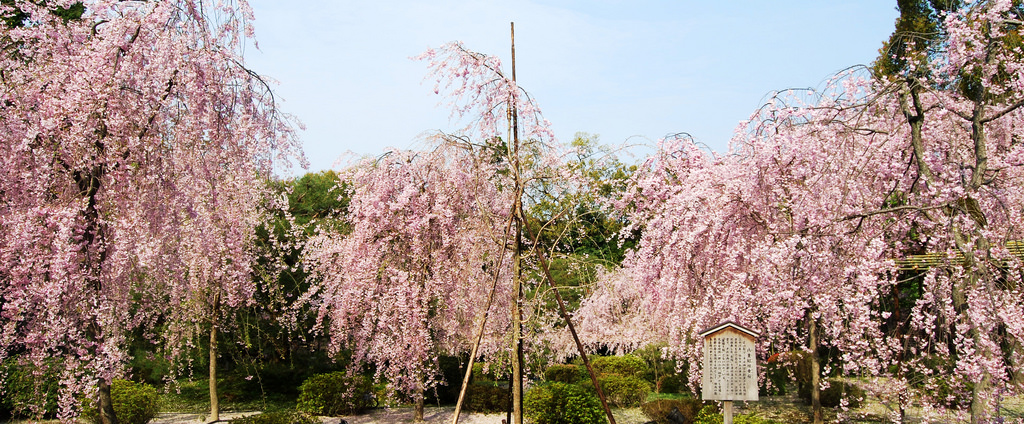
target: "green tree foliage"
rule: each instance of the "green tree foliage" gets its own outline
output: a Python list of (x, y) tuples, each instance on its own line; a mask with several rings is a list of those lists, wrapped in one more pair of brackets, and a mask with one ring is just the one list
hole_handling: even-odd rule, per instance
[(942, 14), (959, 8), (961, 2), (957, 0), (897, 0), (897, 7), (900, 13), (895, 24), (895, 30), (888, 40), (884, 43), (873, 69), (877, 76), (900, 76), (912, 68), (923, 69), (922, 65), (930, 58), (944, 37), (941, 31)]
[(575, 156), (568, 161), (567, 168), (587, 182), (587, 188), (568, 196), (552, 197), (537, 193), (532, 196), (533, 200), (529, 214), (538, 221), (532, 223), (540, 232), (540, 243), (552, 251), (564, 255), (577, 255), (605, 265), (616, 265), (621, 263), (626, 251), (635, 244), (635, 237), (620, 238), (624, 222), (609, 212), (607, 202), (625, 190), (627, 180), (636, 167), (620, 162), (610, 147), (600, 145), (598, 136), (585, 133), (577, 133), (571, 145), (575, 150)]
[(296, 299), (309, 289), (308, 274), (300, 262), (301, 253), (307, 238), (323, 228), (343, 228), (348, 204), (348, 193), (336, 172), (329, 170), (306, 174), (298, 178), (273, 182), (281, 194), (288, 199), (287, 213), (279, 214), (274, 221), (258, 231), (260, 248), (284, 250), (283, 263), (263, 264), (259, 277), (276, 283), (263, 285), (266, 289), (258, 293), (259, 300), (254, 308), (240, 312), (239, 323), (234, 335), (225, 335), (237, 339), (224, 354), (228, 368), (235, 368), (235, 374), (251, 378), (239, 384), (256, 386), (256, 391), (283, 392), (291, 397), (298, 394), (297, 389), (304, 379), (315, 373), (335, 370), (338, 366), (319, 348), (321, 340), (312, 333), (313, 318), (292, 307)]
[[(619, 161), (610, 147), (601, 145), (597, 136), (578, 132), (571, 145), (575, 154), (567, 163), (567, 170), (586, 183), (584, 188), (569, 195), (549, 196), (544, 186), (530, 195), (529, 210), (531, 233), (538, 234), (537, 242), (549, 255), (551, 273), (569, 310), (577, 309), (582, 298), (589, 294), (589, 286), (593, 283), (599, 267), (612, 267), (621, 263), (627, 251), (635, 245), (638, 235), (622, 236), (625, 222), (610, 211), (608, 202), (625, 190), (626, 182), (636, 167)], [(530, 297), (537, 296), (545, 309), (553, 311), (557, 309), (554, 298), (546, 286), (541, 286)]]
[(41, 369), (26, 361), (21, 363), (15, 358), (7, 358), (0, 363), (0, 386), (3, 390), (0, 394), (0, 418), (26, 417), (38, 420), (44, 418), (53, 418), (57, 409), (57, 399), (60, 376), (58, 371), (61, 367), (57, 360), (52, 360), (52, 365)]
[(302, 226), (307, 234), (311, 234), (316, 227), (309, 224), (330, 225), (334, 226), (341, 225), (344, 220), (348, 205), (349, 197), (346, 186), (341, 182), (337, 173), (332, 170), (308, 173), (297, 179), (284, 182), (291, 189), (288, 193), (290, 214), (295, 220), (295, 224)]
[[(220, 359), (218, 363), (223, 398), (240, 402), (267, 400), (292, 401), (299, 395), (299, 386), (313, 374), (335, 371), (342, 365), (321, 350), (323, 340), (312, 333), (313, 318), (292, 307), (295, 300), (309, 288), (308, 275), (299, 260), (306, 239), (323, 227), (344, 228), (348, 202), (348, 194), (337, 173), (332, 170), (304, 174), (296, 178), (269, 182), (282, 198), (288, 201), (286, 212), (278, 213), (274, 220), (257, 229), (257, 248), (281, 250), (284, 254), (266, 256), (281, 258), (281, 262), (259, 264), (255, 278), (263, 279), (254, 306), (236, 311), (236, 318), (218, 333)], [(133, 373), (155, 384), (169, 373), (173, 374), (172, 365), (161, 355), (152, 355), (152, 344), (137, 336), (134, 348), (135, 356), (132, 362)], [(197, 349), (191, 356), (191, 367), (205, 367), (209, 365), (206, 353)], [(203, 401), (204, 393), (197, 393), (196, 400)]]
[[(0, 0), (0, 5), (12, 8), (10, 12), (2, 15), (2, 22), (9, 28), (15, 28), (22, 27), (28, 23), (30, 16), (25, 12), (17, 8), (16, 0)], [(81, 2), (76, 2), (65, 8), (58, 6), (50, 8), (50, 13), (56, 16), (63, 18), (65, 22), (67, 21), (80, 19), (85, 11), (85, 5)], [(38, 4), (46, 6), (47, 1), (38, 1)]]
[[(875, 77), (880, 79), (905, 78), (913, 90), (919, 79), (931, 77), (928, 63), (941, 58), (947, 39), (942, 22), (947, 14), (958, 13), (975, 6), (960, 0), (897, 0), (900, 15), (895, 22), (895, 30), (879, 51), (879, 56), (872, 68)], [(998, 31), (1003, 34), (998, 42), (990, 46), (992, 57), (997, 50), (1004, 54), (1009, 53), (1019, 59), (1024, 58), (1024, 38), (1021, 33), (1021, 28), (1024, 24), (1024, 3), (1018, 0), (1013, 2), (1009, 18), (1002, 22), (999, 28), (988, 27), (988, 35)], [(1010, 97), (1012, 93), (994, 93), (984, 89), (981, 68), (961, 69), (958, 75), (954, 75), (947, 88), (954, 88), (969, 99), (976, 102), (995, 101)], [(998, 64), (999, 72), (994, 82), (1004, 82), (1009, 80), (1013, 71), (1005, 69), (1005, 64)]]

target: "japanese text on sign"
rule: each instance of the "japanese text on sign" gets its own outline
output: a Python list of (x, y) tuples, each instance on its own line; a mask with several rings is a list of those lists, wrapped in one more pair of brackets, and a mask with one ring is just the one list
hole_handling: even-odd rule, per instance
[(704, 400), (752, 400), (758, 400), (757, 386), (756, 355), (754, 342), (748, 338), (736, 332), (725, 330), (705, 338), (702, 395)]

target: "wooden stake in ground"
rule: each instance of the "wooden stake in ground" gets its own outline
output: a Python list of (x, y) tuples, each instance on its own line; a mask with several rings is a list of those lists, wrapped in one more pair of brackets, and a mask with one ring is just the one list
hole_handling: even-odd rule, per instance
[(581, 358), (590, 376), (602, 405), (610, 424), (616, 424), (614, 417), (608, 405), (606, 398), (593, 370), (573, 324), (568, 314), (563, 301), (550, 273), (550, 267), (546, 257), (538, 244), (538, 238), (533, 234), (531, 229), (527, 225), (527, 231), (530, 232), (529, 236), (536, 248), (536, 252), (545, 278), (554, 293), (559, 309), (561, 316), (566, 322), (577, 348)]
[[(523, 424), (523, 412), (522, 408), (523, 390), (523, 371), (522, 330), (522, 248), (523, 214), (522, 199), (523, 195), (522, 162), (520, 161), (517, 104), (512, 96), (509, 106), (510, 130), (513, 136), (512, 157), (515, 196), (513, 215), (515, 230), (515, 244), (513, 264), (513, 290), (515, 297), (513, 305), (512, 323), (514, 354), (512, 361), (512, 381), (510, 381), (512, 392), (513, 424)], [(516, 78), (514, 34), (514, 21), (511, 25), (511, 69), (513, 86), (516, 82)]]
[[(454, 413), (452, 423), (458, 424), (468, 385), (471, 378), (473, 367), (483, 335), (496, 288), (500, 275), (501, 266), (495, 268), (496, 269), (492, 285), (473, 347), (469, 359)], [(502, 244), (502, 250), (499, 256), (499, 261), (503, 258), (506, 251), (509, 233), (511, 229), (512, 221), (511, 214), (504, 231), (505, 235)]]

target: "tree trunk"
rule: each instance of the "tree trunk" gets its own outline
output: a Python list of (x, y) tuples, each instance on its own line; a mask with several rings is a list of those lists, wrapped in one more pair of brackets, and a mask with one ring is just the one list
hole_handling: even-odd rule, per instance
[(974, 384), (970, 408), (971, 412), (971, 424), (979, 424), (985, 422), (984, 418), (987, 417), (986, 409), (987, 403), (983, 397), (984, 393), (987, 392), (990, 384), (990, 378), (988, 373), (983, 373), (981, 380)]
[[(83, 214), (85, 226), (81, 251), (85, 259), (84, 269), (89, 273), (87, 279), (94, 292), (98, 295), (104, 292), (100, 269), (106, 258), (106, 250), (104, 246), (105, 232), (105, 226), (99, 220), (100, 213), (97, 207), (99, 203), (97, 197), (105, 170), (102, 166), (92, 167), (88, 172), (74, 171), (74, 177), (81, 194), (86, 201), (86, 208)], [(98, 408), (101, 424), (118, 424), (118, 420), (114, 411), (111, 393), (111, 382), (101, 378), (98, 385)], [(95, 342), (95, 346), (102, 346), (104, 337), (96, 316), (93, 316), (88, 326), (90, 339)], [(101, 121), (101, 125), (95, 146), (101, 153), (103, 149), (102, 139), (106, 136), (106, 128)], [(92, 245), (97, 247), (96, 251), (91, 250)]]
[(111, 387), (110, 383), (102, 379), (99, 381), (99, 393), (98, 408), (101, 424), (118, 424), (118, 420), (113, 409), (111, 393)]
[(823, 419), (822, 408), (820, 400), (820, 368), (819, 355), (818, 327), (815, 319), (810, 311), (808, 315), (809, 339), (809, 347), (811, 350), (809, 357), (810, 361), (810, 392), (812, 408), (812, 424), (823, 424)]
[(424, 420), (425, 394), (422, 385), (416, 397), (415, 402), (414, 418), (414, 422), (423, 422)]
[(216, 365), (217, 361), (217, 330), (216, 319), (214, 318), (211, 324), (209, 344), (209, 384), (210, 406), (210, 422), (214, 422), (219, 421), (219, 403), (217, 391), (217, 369)]

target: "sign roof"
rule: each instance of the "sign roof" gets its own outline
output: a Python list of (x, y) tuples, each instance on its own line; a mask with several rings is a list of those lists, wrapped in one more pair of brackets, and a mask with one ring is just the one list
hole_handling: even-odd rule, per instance
[(753, 330), (744, 327), (732, 321), (725, 321), (709, 328), (701, 331), (699, 335), (702, 337), (706, 337), (708, 335), (722, 330), (726, 328), (732, 328), (741, 332), (749, 335), (755, 338), (759, 336), (759, 333)]

